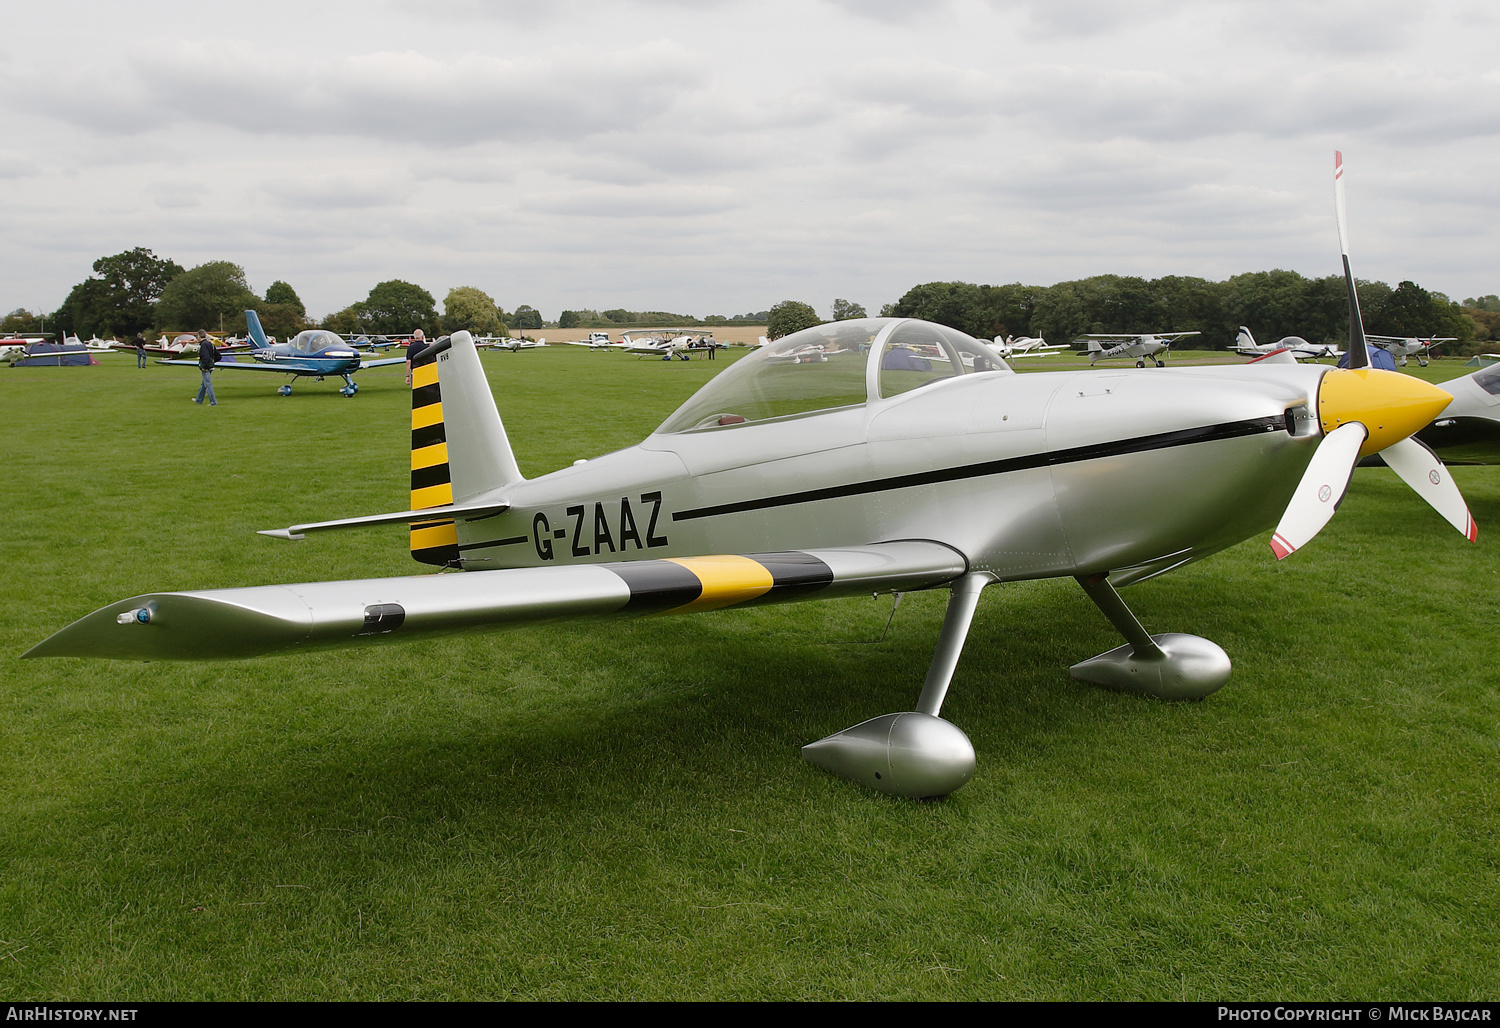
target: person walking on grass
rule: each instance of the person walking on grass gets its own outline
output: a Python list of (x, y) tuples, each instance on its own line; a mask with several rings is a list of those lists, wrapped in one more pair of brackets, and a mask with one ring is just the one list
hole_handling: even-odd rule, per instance
[(211, 378), (212, 370), (218, 359), (218, 351), (213, 341), (203, 329), (197, 332), (199, 351), (198, 363), (203, 377), (200, 388), (193, 402), (201, 405), (206, 398), (210, 406), (216, 406), (216, 398), (213, 390)]

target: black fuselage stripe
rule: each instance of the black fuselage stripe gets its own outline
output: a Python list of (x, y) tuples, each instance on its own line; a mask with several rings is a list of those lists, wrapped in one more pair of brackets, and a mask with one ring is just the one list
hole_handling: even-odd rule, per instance
[(1061, 465), (1133, 453), (1285, 430), (1285, 416), (1276, 416), (1177, 431), (980, 463), (735, 502), (672, 513), (672, 521), (680, 521), (913, 487)]
[(520, 544), (529, 541), (530, 536), (516, 536), (475, 543), (459, 544), (458, 549), (462, 551)]

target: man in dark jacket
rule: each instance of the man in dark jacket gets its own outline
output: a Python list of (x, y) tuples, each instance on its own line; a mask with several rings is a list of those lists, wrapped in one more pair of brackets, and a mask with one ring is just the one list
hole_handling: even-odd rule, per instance
[(193, 402), (201, 405), (205, 398), (212, 407), (216, 402), (211, 380), (212, 370), (218, 359), (218, 351), (213, 341), (203, 329), (197, 333), (198, 338), (199, 354), (198, 362), (202, 376), (200, 388)]

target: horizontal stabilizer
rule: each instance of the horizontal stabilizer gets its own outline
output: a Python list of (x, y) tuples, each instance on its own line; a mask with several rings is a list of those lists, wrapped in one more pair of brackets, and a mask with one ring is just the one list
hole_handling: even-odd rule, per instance
[(686, 613), (736, 606), (931, 588), (949, 583), (968, 571), (964, 556), (942, 543), (904, 540), (860, 547), (555, 566), (419, 576), (142, 595), (114, 603), (81, 619), (29, 650), (26, 657), (66, 656), (144, 660), (245, 658), (292, 650), (332, 648), (425, 635), (581, 618)]
[(370, 527), (388, 524), (408, 524), (442, 519), (477, 520), (501, 513), (509, 509), (509, 503), (475, 503), (440, 506), (421, 510), (411, 510), (297, 525), (275, 530), (258, 530), (258, 534), (289, 540), (302, 540), (306, 533), (352, 528)]

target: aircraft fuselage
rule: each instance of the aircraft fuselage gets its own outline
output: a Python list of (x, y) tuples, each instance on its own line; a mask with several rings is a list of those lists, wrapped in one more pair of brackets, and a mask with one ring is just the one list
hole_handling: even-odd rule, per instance
[(1009, 580), (1127, 570), (1131, 581), (1209, 554), (1274, 526), (1321, 437), (1311, 411), (1324, 368), (1287, 365), (1264, 369), (1182, 369), (1150, 376), (1131, 373), (976, 374), (954, 377), (896, 397), (792, 418), (652, 435), (641, 444), (473, 499), (503, 498), (512, 508), (504, 514), (459, 526), (461, 566), (473, 570), (739, 552), (770, 552), (917, 538), (942, 541), (963, 553), (972, 568)]

